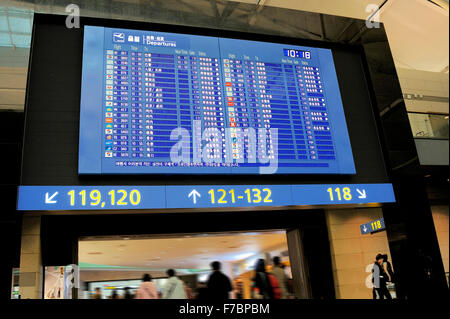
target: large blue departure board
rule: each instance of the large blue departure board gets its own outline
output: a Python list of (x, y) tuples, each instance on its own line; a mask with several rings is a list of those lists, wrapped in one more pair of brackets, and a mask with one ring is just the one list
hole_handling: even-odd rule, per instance
[(79, 174), (355, 174), (355, 167), (332, 53), (330, 49), (195, 35), (85, 26), (84, 31), (79, 150)]

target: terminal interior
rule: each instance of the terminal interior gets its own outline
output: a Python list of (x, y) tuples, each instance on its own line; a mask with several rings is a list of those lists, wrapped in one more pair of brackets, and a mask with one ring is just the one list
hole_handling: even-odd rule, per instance
[(196, 298), (197, 288), (206, 283), (211, 272), (210, 264), (214, 261), (221, 261), (222, 270), (232, 281), (233, 289), (230, 298), (248, 299), (252, 297), (252, 279), (254, 275), (254, 266), (257, 260), (261, 258), (266, 260), (267, 269), (271, 268), (271, 259), (276, 256), (280, 257), (288, 278), (292, 278), (290, 271), (290, 266), (286, 234), (284, 230), (192, 234), (162, 235), (117, 236), (107, 237), (90, 237), (80, 238), (78, 249), (79, 253), (80, 285), (79, 297), (85, 299), (91, 298), (96, 288), (100, 288), (104, 299), (110, 298), (114, 290), (120, 296), (124, 296), (124, 288), (128, 287), (133, 295), (140, 284), (144, 274), (150, 274), (160, 293), (167, 277), (166, 271), (171, 268), (176, 270), (177, 275), (190, 289), (192, 293), (192, 298)]
[[(411, 300), (448, 294), (449, 256), (448, 162), (449, 116), (449, 71), (448, 0), (349, 0), (344, 4), (334, 0), (312, 1), (264, 1), (148, 0), (84, 1), (81, 13), (83, 19), (117, 19), (118, 25), (127, 21), (160, 23), (218, 29), (297, 38), (302, 41), (317, 41), (329, 44), (359, 47), (364, 50), (367, 77), (362, 81), (350, 81), (348, 87), (353, 101), (358, 84), (369, 82), (371, 97), (379, 128), (376, 143), (385, 145), (383, 170), (388, 170), (396, 191), (396, 204), (379, 206), (308, 206), (309, 212), (290, 210), (282, 214), (264, 209), (254, 211), (254, 215), (232, 212), (228, 215), (217, 211), (209, 222), (188, 212), (174, 224), (172, 214), (135, 214), (126, 210), (121, 214), (96, 211), (88, 214), (67, 211), (34, 213), (30, 211), (17, 212), (18, 185), (123, 185), (121, 177), (114, 183), (112, 177), (79, 179), (77, 174), (79, 114), (79, 93), (81, 69), (75, 61), (81, 61), (81, 30), (67, 28), (60, 22), (61, 32), (48, 32), (44, 42), (33, 36), (37, 27), (51, 30), (51, 24), (34, 24), (41, 14), (67, 15), (67, 1), (6, 0), (0, 4), (0, 143), (3, 152), (0, 179), (2, 206), (0, 228), (5, 243), (0, 268), (0, 298), (29, 299), (47, 298), (44, 287), (54, 285), (53, 279), (46, 280), (46, 274), (57, 274), (62, 268), (76, 264), (81, 269), (79, 296), (88, 299), (97, 286), (102, 289), (103, 298), (108, 298), (115, 290), (122, 296), (124, 287), (137, 288), (146, 272), (151, 274), (159, 287), (164, 284), (167, 268), (173, 268), (193, 291), (209, 277), (211, 260), (220, 260), (224, 271), (234, 284), (233, 298), (249, 298), (251, 294), (250, 280), (255, 259), (263, 258), (267, 261), (278, 254), (296, 281), (302, 280), (299, 269), (307, 270), (311, 293), (297, 298), (332, 299), (373, 299), (371, 272), (375, 256), (380, 252), (389, 254), (397, 279), (395, 286), (397, 298)], [(352, 138), (362, 141), (361, 148), (354, 149), (368, 168), (365, 183), (373, 183), (374, 162), (367, 139), (368, 134), (352, 134)], [(359, 226), (386, 217), (386, 231), (362, 235)], [(102, 234), (145, 234), (174, 232), (171, 236), (152, 235), (104, 237), (81, 237)], [(382, 22), (381, 28), (369, 28), (365, 22), (369, 14)], [(181, 178), (179, 184), (196, 184), (201, 178)], [(277, 183), (281, 178), (255, 180), (256, 184)], [(309, 177), (292, 177), (292, 183), (308, 183)], [(313, 176), (312, 183), (328, 181), (328, 176)], [(142, 185), (149, 177), (136, 178), (136, 185)], [(356, 111), (363, 109), (363, 103), (351, 103)], [(356, 126), (368, 128), (356, 115)], [(304, 255), (294, 246), (296, 242), (304, 247)], [(366, 9), (378, 5), (375, 16)], [(240, 233), (210, 233), (229, 229)], [(289, 255), (285, 238), (287, 233), (279, 229), (288, 229)], [(232, 182), (248, 182), (237, 175)], [(302, 236), (301, 240), (290, 234), (291, 229)], [(346, 62), (340, 70), (352, 70)], [(253, 230), (273, 229), (267, 233)], [(204, 238), (203, 246), (197, 241)]]

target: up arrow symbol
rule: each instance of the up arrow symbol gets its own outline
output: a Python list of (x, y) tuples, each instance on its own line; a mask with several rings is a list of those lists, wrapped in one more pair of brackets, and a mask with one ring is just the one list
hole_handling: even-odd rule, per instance
[(366, 197), (366, 192), (364, 188), (361, 192), (359, 189), (356, 189), (359, 194), (358, 198), (365, 199)]
[(45, 203), (48, 204), (54, 204), (58, 202), (55, 199), (54, 201), (55, 196), (59, 195), (58, 194), (58, 192), (56, 192), (52, 195), (50, 197), (48, 191), (45, 195)]
[(200, 199), (201, 195), (197, 190), (193, 189), (189, 194), (188, 196), (189, 198), (193, 197), (193, 203), (196, 204), (197, 200), (197, 195)]

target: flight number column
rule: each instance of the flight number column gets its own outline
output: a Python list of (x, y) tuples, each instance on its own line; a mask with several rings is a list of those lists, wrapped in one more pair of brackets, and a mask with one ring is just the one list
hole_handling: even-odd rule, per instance
[(144, 165), (142, 161), (136, 161), (145, 158), (144, 137), (144, 124), (143, 126), (144, 112), (143, 100), (145, 94), (143, 84), (144, 73), (143, 70), (144, 60), (142, 52), (131, 51), (129, 52), (130, 58), (130, 110), (131, 120), (130, 118), (131, 158), (135, 161), (131, 164), (134, 166), (140, 166)]

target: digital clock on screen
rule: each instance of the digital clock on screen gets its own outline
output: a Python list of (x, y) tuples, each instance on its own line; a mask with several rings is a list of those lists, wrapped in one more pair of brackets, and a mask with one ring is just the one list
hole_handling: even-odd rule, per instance
[(309, 51), (298, 50), (292, 49), (284, 49), (283, 51), (285, 56), (293, 58), (299, 58), (310, 59), (311, 57), (311, 52)]

